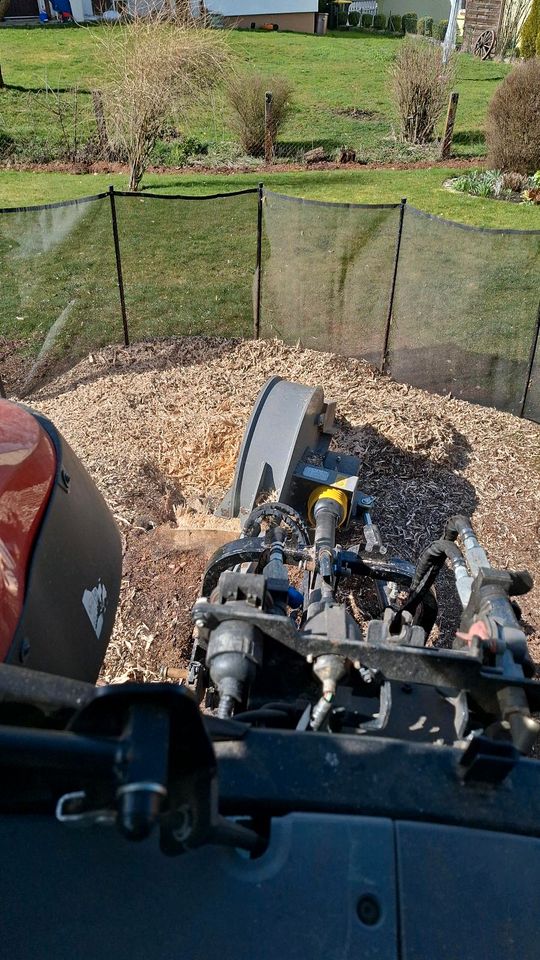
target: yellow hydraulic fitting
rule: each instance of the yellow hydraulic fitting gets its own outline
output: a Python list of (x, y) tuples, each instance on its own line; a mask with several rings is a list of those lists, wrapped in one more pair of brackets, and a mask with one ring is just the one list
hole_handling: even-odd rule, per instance
[(322, 499), (329, 499), (335, 501), (341, 507), (341, 518), (338, 524), (338, 528), (342, 526), (346, 519), (348, 511), (348, 499), (345, 490), (336, 488), (337, 487), (317, 486), (311, 493), (308, 500), (308, 520), (314, 526), (314, 520), (313, 509), (316, 503)]

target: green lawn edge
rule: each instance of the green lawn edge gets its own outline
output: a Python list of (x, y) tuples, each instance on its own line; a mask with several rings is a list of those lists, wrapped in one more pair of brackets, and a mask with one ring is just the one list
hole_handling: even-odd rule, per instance
[[(284, 173), (257, 173), (227, 175), (194, 173), (148, 174), (143, 180), (143, 189), (168, 193), (184, 193), (195, 196), (207, 193), (226, 192), (254, 186), (261, 180), (269, 190), (315, 200), (355, 203), (394, 203), (405, 197), (409, 203), (421, 210), (457, 222), (485, 228), (540, 230), (540, 207), (478, 198), (448, 191), (444, 186), (445, 181), (459, 173), (456, 169), (435, 167), (428, 169), (397, 170), (307, 171)], [(2, 170), (0, 174), (0, 208), (45, 204), (78, 198), (106, 191), (110, 183), (120, 190), (126, 190), (127, 176), (119, 174), (74, 174), (53, 172)]]

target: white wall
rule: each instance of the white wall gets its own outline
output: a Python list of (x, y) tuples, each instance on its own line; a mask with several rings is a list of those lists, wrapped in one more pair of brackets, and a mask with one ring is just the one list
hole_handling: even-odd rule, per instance
[(206, 0), (205, 5), (211, 12), (220, 14), (226, 17), (245, 16), (260, 14), (264, 15), (290, 13), (312, 13), (318, 10), (318, 0)]
[(82, 22), (88, 18), (92, 18), (94, 14), (91, 0), (70, 0), (73, 16), (76, 22)]

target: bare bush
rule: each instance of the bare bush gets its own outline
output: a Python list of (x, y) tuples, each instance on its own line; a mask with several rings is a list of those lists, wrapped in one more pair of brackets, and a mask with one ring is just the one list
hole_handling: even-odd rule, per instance
[(513, 171), (523, 174), (533, 173), (540, 168), (540, 59), (536, 58), (517, 64), (505, 78), (495, 92), (489, 105), (486, 132), (489, 166), (504, 171)]
[(392, 86), (392, 92), (399, 119), (401, 138), (409, 144), (426, 144), (434, 139), (436, 125), (446, 106), (455, 73), (455, 61), (451, 57), (447, 63), (443, 63), (443, 51), (441, 47), (421, 40), (407, 38), (402, 44), (390, 69)]
[(98, 33), (104, 75), (107, 79), (103, 94), (109, 137), (117, 152), (126, 156), (130, 169), (129, 190), (137, 190), (149, 160), (153, 148), (166, 122), (173, 120), (186, 126), (196, 103), (204, 100), (222, 77), (229, 60), (229, 50), (224, 33), (208, 29), (203, 21), (192, 18), (183, 6), (164, 10), (134, 17), (129, 23), (114, 24)]
[(231, 111), (231, 126), (246, 154), (256, 157), (264, 155), (265, 135), (265, 92), (271, 91), (273, 96), (270, 132), (273, 144), (290, 111), (292, 87), (286, 78), (275, 76), (269, 77), (258, 73), (254, 74), (244, 72), (233, 75), (228, 81), (226, 94)]

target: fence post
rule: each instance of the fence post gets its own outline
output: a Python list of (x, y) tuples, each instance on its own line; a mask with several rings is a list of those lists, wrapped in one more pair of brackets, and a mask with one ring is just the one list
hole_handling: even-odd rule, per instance
[(127, 315), (126, 310), (120, 248), (119, 240), (114, 191), (114, 185), (109, 185), (109, 193), (113, 234), (117, 273), (117, 280), (119, 292), (124, 336), (125, 347), (129, 346), (129, 336)]
[(519, 416), (523, 419), (527, 399), (532, 379), (533, 368), (540, 339), (540, 302), (539, 304), (536, 325), (533, 337), (526, 378), (524, 391), (520, 405)]
[(391, 288), (387, 315), (383, 348), (380, 367), (380, 372), (384, 374), (386, 365), (391, 322), (392, 318), (397, 275), (401, 245), (406, 198), (401, 199), (398, 229), (394, 259)]
[(444, 132), (440, 153), (440, 159), (445, 160), (450, 156), (452, 143), (455, 120), (459, 96), (459, 92), (452, 92), (450, 95)]
[(265, 138), (264, 142), (265, 158), (265, 162), (269, 165), (272, 161), (273, 147), (272, 128), (271, 130), (272, 120), (272, 116), (273, 96), (272, 92), (268, 91), (265, 94)]
[(257, 254), (256, 267), (255, 290), (254, 332), (254, 339), (260, 339), (260, 334), (261, 301), (262, 283), (262, 278), (261, 274), (262, 268), (262, 233), (263, 211), (263, 193), (264, 185), (261, 181), (258, 185), (258, 204), (257, 227)]

